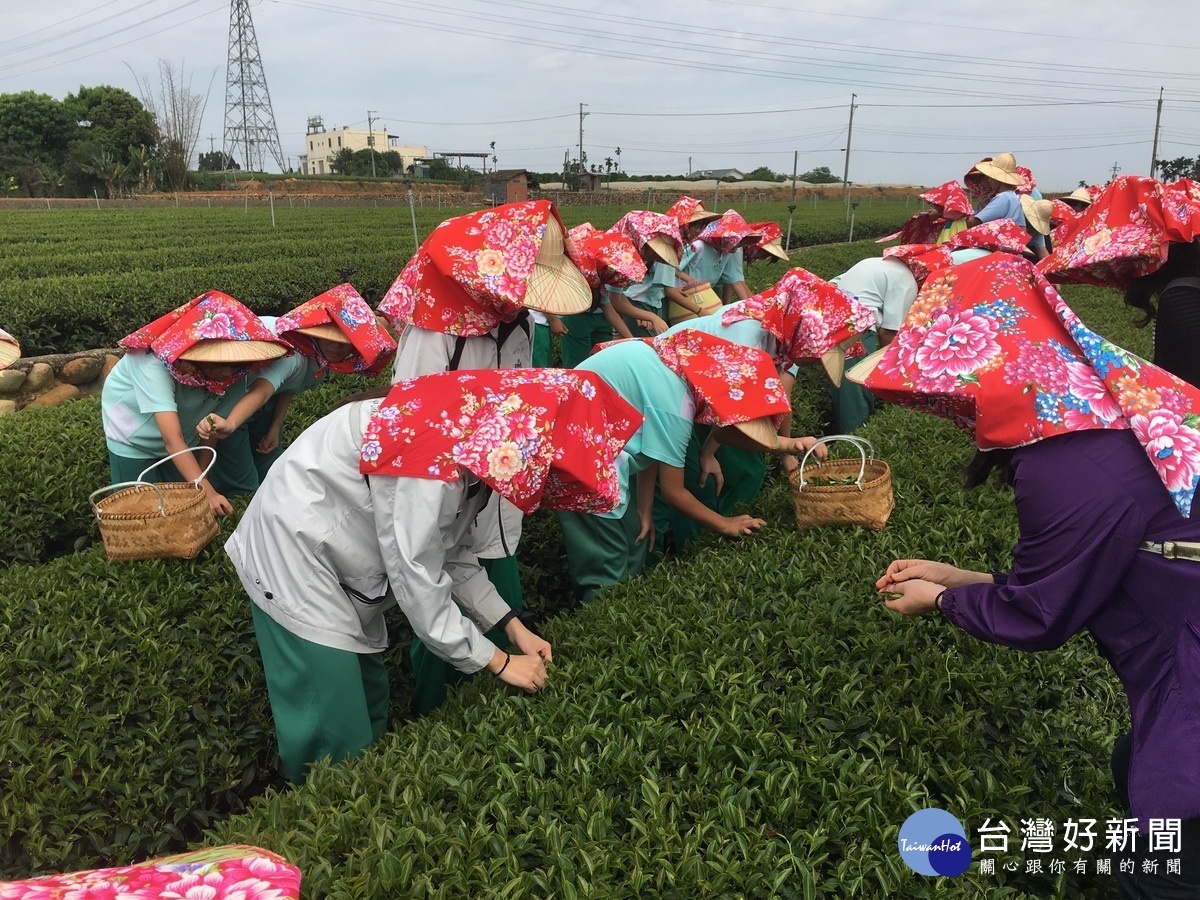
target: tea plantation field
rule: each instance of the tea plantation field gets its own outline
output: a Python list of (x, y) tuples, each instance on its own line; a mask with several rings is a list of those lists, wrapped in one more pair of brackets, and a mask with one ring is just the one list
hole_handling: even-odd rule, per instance
[[(686, 558), (670, 560), (580, 609), (568, 609), (561, 545), (551, 516), (533, 516), (520, 550), (530, 605), (556, 652), (550, 682), (537, 696), (516, 695), (492, 679), (475, 679), (428, 719), (406, 722), (406, 629), (393, 622), (394, 725), (384, 739), (355, 762), (319, 766), (302, 789), (287, 788), (276, 775), (272, 725), (246, 599), (217, 541), (194, 561), (107, 565), (88, 517), (86, 494), (107, 480), (97, 400), (0, 417), (0, 648), (0, 879), (134, 860), (204, 842), (248, 842), (280, 852), (303, 868), (307, 896), (346, 898), (521, 896), (594, 897), (1114, 897), (1113, 878), (1090, 874), (1027, 873), (1019, 820), (1114, 817), (1107, 752), (1126, 723), (1121, 689), (1087, 638), (1048, 653), (1021, 654), (975, 641), (935, 616), (911, 622), (886, 611), (872, 583), (895, 556), (934, 556), (975, 568), (1006, 568), (1016, 524), (1008, 491), (992, 485), (967, 494), (959, 486), (970, 443), (945, 422), (890, 406), (862, 429), (893, 469), (897, 508), (884, 532), (795, 529), (786, 481), (774, 475), (750, 509), (770, 521), (763, 533), (736, 542), (710, 537)], [(269, 313), (335, 283), (340, 267), (375, 301), (411, 251), (411, 224), (395, 210), (305, 210), (280, 219), (279, 230), (223, 210), (0, 214), (0, 324), (14, 332), (41, 327), (32, 351), (70, 349), (59, 340), (103, 344), (204, 289), (221, 288)], [(896, 851), (900, 825), (911, 812), (932, 805), (953, 812), (972, 834), (989, 818), (1011, 827), (1010, 853), (995, 855), (995, 873), (933, 879), (911, 873)], [(1116, 294), (1088, 288), (1066, 292), (1085, 321), (1129, 348), (1147, 354), (1149, 335), (1132, 329)], [(828, 278), (881, 248), (863, 242), (799, 251), (792, 261)], [(794, 395), (796, 433), (820, 433), (829, 404), (815, 373), (804, 373)], [(362, 383), (348, 378), (297, 399), (294, 429), (310, 422)], [(780, 261), (749, 269), (751, 286), (766, 287), (786, 269)], [(568, 209), (569, 224), (605, 212)], [(876, 232), (891, 230), (906, 216), (901, 207)], [(744, 210), (748, 218), (780, 218), (777, 210)]]

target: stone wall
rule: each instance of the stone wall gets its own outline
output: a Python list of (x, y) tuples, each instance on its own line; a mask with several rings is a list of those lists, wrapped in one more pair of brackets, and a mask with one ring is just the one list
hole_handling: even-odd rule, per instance
[(84, 396), (94, 396), (100, 393), (104, 380), (123, 354), (123, 350), (113, 348), (19, 359), (0, 373), (0, 416), (31, 406), (54, 406)]

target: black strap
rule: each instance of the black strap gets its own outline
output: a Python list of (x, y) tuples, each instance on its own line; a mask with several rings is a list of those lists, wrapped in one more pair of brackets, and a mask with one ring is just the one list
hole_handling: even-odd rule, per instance
[(456, 337), (455, 347), (448, 365), (448, 371), (457, 371), (460, 364), (462, 355), (466, 345), (467, 338), (463, 336)]

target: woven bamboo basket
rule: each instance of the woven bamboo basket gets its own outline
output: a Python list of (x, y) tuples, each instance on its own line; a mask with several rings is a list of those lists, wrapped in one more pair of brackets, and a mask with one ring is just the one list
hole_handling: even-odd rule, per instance
[[(200, 482), (212, 466), (212, 461), (196, 482), (151, 483), (144, 480), (146, 474), (158, 465), (180, 454), (172, 454), (142, 472), (136, 481), (109, 485), (91, 493), (90, 502), (98, 523), (108, 561), (182, 558), (191, 560), (221, 532)], [(98, 499), (99, 495), (115, 490)]]
[[(720, 297), (712, 288), (708, 281), (691, 283), (680, 290), (701, 309), (701, 315), (710, 315), (722, 308), (722, 302)], [(670, 302), (668, 309), (668, 323), (672, 325), (698, 317), (697, 315), (674, 302)]]
[[(821, 439), (806, 453), (799, 468), (788, 476), (798, 528), (804, 529), (832, 525), (847, 525), (879, 530), (885, 527), (894, 505), (889, 465), (885, 462), (874, 458), (873, 448), (865, 439), (848, 435), (832, 435)], [(816, 446), (836, 440), (849, 441), (859, 450), (860, 457), (809, 463), (809, 458)], [(811, 484), (811, 480), (818, 477), (825, 479), (854, 479), (852, 484)]]

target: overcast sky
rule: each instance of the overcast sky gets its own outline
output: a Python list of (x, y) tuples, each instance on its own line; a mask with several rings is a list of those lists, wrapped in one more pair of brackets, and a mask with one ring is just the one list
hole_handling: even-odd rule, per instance
[[(963, 175), (977, 159), (1011, 149), (1049, 191), (1107, 180), (1116, 164), (1125, 175), (1149, 172), (1159, 87), (1165, 88), (1159, 159), (1200, 154), (1200, 3), (1183, 0), (1027, 0), (928, 4), (897, 0), (545, 0), (253, 0), (252, 17), (284, 152), (294, 163), (303, 150), (306, 120), (320, 115), (327, 127), (366, 128), (370, 109), (378, 129), (432, 151), (484, 152), (493, 140), (500, 168), (561, 169), (565, 149), (578, 154), (580, 102), (585, 104), (583, 144), (590, 163), (617, 157), (627, 172), (684, 174), (691, 169), (768, 166), (789, 175), (798, 150), (800, 173), (820, 165), (842, 175), (851, 95), (856, 94), (849, 172), (853, 182), (937, 184)], [(159, 57), (185, 67), (195, 92), (210, 92), (199, 150), (222, 147), (231, 2), (223, 0), (2, 0), (5, 27), (0, 44), (0, 92), (36, 91), (60, 98), (84, 85), (111, 84), (138, 93), (133, 73), (154, 75)]]

